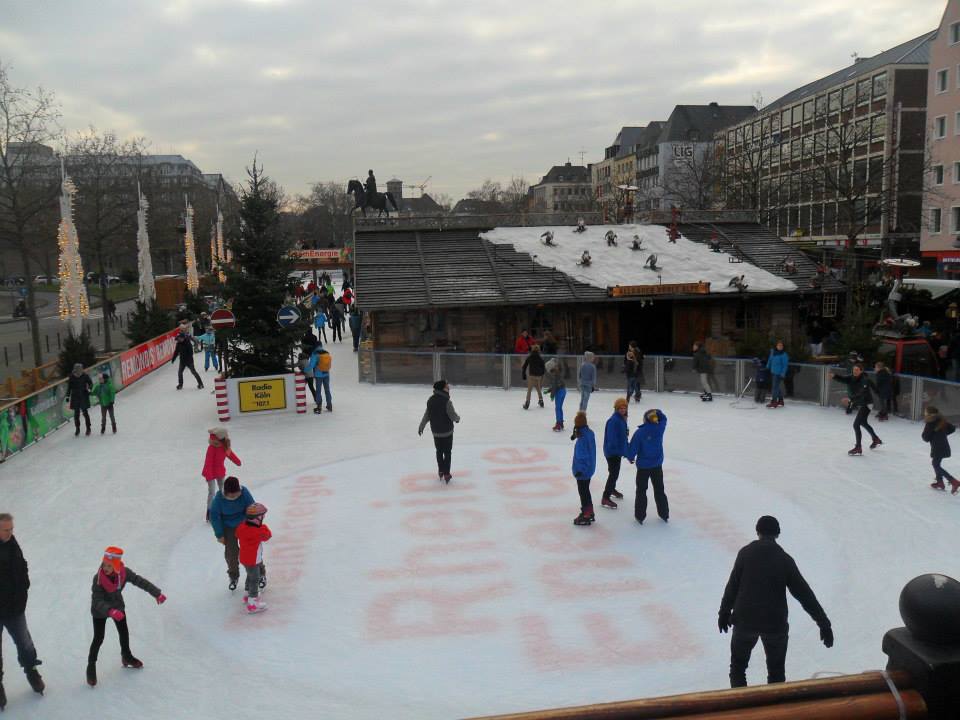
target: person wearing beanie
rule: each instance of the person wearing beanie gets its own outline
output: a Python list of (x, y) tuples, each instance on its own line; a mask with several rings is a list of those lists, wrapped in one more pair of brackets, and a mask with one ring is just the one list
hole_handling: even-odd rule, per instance
[(75, 363), (67, 382), (65, 399), (70, 409), (74, 411), (75, 437), (80, 435), (80, 417), (82, 413), (85, 423), (87, 436), (91, 435), (91, 423), (89, 415), (90, 401), (90, 395), (93, 388), (93, 383), (89, 375), (85, 373), (81, 363)]
[(531, 348), (530, 353), (525, 359), (521, 369), (523, 379), (527, 381), (527, 390), (526, 399), (522, 409), (529, 409), (532, 389), (536, 389), (538, 396), (539, 407), (544, 407), (542, 391), (542, 386), (543, 376), (545, 372), (545, 363), (540, 353), (540, 345), (534, 344)]
[(648, 484), (652, 483), (658, 516), (666, 523), (669, 519), (669, 503), (665, 493), (662, 467), (664, 459), (663, 438), (667, 425), (667, 416), (660, 409), (651, 409), (644, 413), (643, 422), (634, 433), (628, 446), (626, 456), (631, 463), (635, 463), (637, 469), (636, 478), (635, 519), (642, 525), (646, 517)]
[(578, 385), (580, 393), (580, 400), (579, 411), (585, 413), (587, 409), (591, 393), (596, 390), (597, 376), (597, 369), (594, 363), (595, 357), (594, 352), (586, 351), (583, 356), (583, 361), (578, 372)]
[(848, 396), (845, 400), (848, 414), (855, 410), (857, 414), (853, 424), (855, 435), (856, 444), (847, 454), (853, 456), (862, 455), (861, 438), (862, 440), (861, 427), (866, 428), (872, 439), (870, 450), (876, 449), (882, 442), (867, 421), (870, 414), (870, 407), (873, 403), (873, 397), (870, 390), (877, 391), (876, 385), (864, 372), (862, 364), (858, 363), (853, 366), (850, 376), (838, 376), (831, 372), (827, 377), (848, 386)]
[[(231, 476), (225, 479), (222, 491), (218, 491), (210, 508), (210, 523), (217, 541), (224, 546), (224, 555), (229, 581), (229, 590), (235, 591), (239, 580), (239, 546), (235, 529), (246, 519), (246, 509), (256, 502), (247, 487), (242, 487), (238, 478)], [(261, 583), (265, 584), (265, 569), (261, 567)]]
[[(41, 664), (28, 627), (25, 613), (30, 585), (28, 566), (14, 533), (14, 517), (8, 513), (0, 513), (0, 633), (5, 628), (17, 650), (17, 659), (25, 674), (27, 680), (34, 692), (42, 694), (46, 685), (36, 667)], [(0, 684), (0, 712), (6, 706), (6, 695), (2, 684)], [(3, 675), (2, 654), (0, 654), (0, 682)]]
[(126, 610), (122, 592), (128, 582), (154, 597), (158, 605), (164, 604), (166, 597), (159, 588), (127, 567), (123, 562), (124, 549), (111, 545), (104, 552), (99, 570), (93, 579), (92, 590), (91, 612), (93, 620), (94, 636), (89, 650), (86, 674), (88, 684), (94, 687), (97, 683), (96, 665), (99, 651), (104, 639), (107, 618), (114, 620), (119, 638), (122, 664), (124, 668), (140, 669), (144, 664), (131, 653), (129, 642), (129, 632), (126, 617)]
[(243, 565), (246, 575), (244, 601), (247, 612), (251, 614), (263, 611), (267, 608), (260, 598), (260, 589), (265, 586), (265, 575), (260, 572), (264, 569), (262, 544), (272, 537), (271, 529), (262, 521), (268, 509), (260, 503), (253, 503), (245, 509), (245, 521), (237, 526), (235, 534), (239, 545), (239, 562)]
[(314, 348), (305, 367), (305, 372), (312, 373), (316, 388), (314, 394), (316, 405), (313, 413), (322, 414), (321, 387), (325, 395), (327, 412), (332, 412), (332, 398), (330, 386), (330, 372), (332, 365), (332, 357), (329, 352), (324, 349), (322, 343), (318, 343)]
[(206, 520), (210, 521), (210, 509), (217, 490), (223, 490), (226, 473), (225, 462), (227, 458), (238, 467), (242, 465), (241, 460), (232, 450), (228, 431), (224, 428), (220, 426), (208, 429), (208, 443), (202, 473), (207, 485)]
[(445, 380), (439, 380), (433, 384), (433, 394), (427, 401), (426, 408), (418, 428), (418, 433), (421, 437), (428, 422), (434, 439), (439, 478), (448, 484), (452, 478), (451, 471), (451, 459), (453, 439), (454, 424), (460, 422), (460, 417), (456, 412), (450, 398), (450, 386)]
[(557, 358), (552, 358), (546, 362), (545, 367), (549, 380), (548, 395), (553, 400), (555, 407), (555, 424), (552, 429), (556, 432), (562, 431), (564, 427), (563, 405), (566, 395), (566, 389), (565, 384), (562, 378), (560, 362)]
[(718, 615), (718, 626), (721, 633), (726, 633), (732, 624), (730, 675), (731, 688), (747, 686), (746, 673), (752, 651), (758, 640), (762, 642), (766, 656), (768, 683), (785, 682), (785, 661), (788, 639), (788, 613), (786, 595), (787, 589), (819, 626), (821, 642), (828, 648), (832, 647), (834, 639), (830, 621), (791, 556), (777, 544), (781, 526), (774, 516), (762, 516), (755, 525), (758, 539), (740, 549), (724, 591)]
[(617, 506), (612, 497), (619, 499), (624, 496), (615, 488), (620, 472), (622, 458), (627, 454), (629, 433), (627, 421), (628, 407), (628, 400), (624, 398), (618, 398), (614, 403), (614, 412), (606, 422), (604, 434), (603, 451), (608, 467), (608, 475), (602, 497), (601, 506), (616, 510)]
[(951, 486), (951, 494), (957, 494), (960, 489), (960, 482), (944, 469), (941, 464), (944, 459), (951, 457), (951, 451), (948, 438), (955, 430), (955, 426), (948, 422), (936, 406), (928, 406), (925, 411), (924, 418), (925, 425), (922, 434), (922, 439), (930, 444), (930, 452), (935, 473), (935, 481), (931, 483), (931, 487), (938, 490), (945, 490), (944, 477), (948, 480)]
[(177, 390), (181, 390), (183, 386), (183, 378), (184, 370), (188, 368), (198, 383), (198, 389), (203, 389), (204, 385), (194, 366), (194, 356), (193, 338), (189, 331), (185, 331), (181, 323), (180, 331), (176, 337), (174, 353), (171, 359), (171, 364), (175, 363), (179, 358), (178, 375), (178, 381)]
[(588, 427), (586, 412), (580, 411), (575, 416), (574, 429), (571, 439), (575, 441), (572, 466), (572, 470), (577, 483), (581, 509), (580, 513), (573, 521), (577, 526), (589, 525), (594, 522), (595, 518), (591, 495), (589, 487), (593, 475), (596, 469), (596, 446), (594, 432)]
[(105, 365), (101, 370), (99, 383), (93, 388), (93, 393), (98, 400), (101, 410), (101, 435), (105, 434), (107, 416), (109, 415), (113, 434), (116, 434), (117, 428), (114, 411), (114, 406), (116, 394), (109, 371), (109, 367)]

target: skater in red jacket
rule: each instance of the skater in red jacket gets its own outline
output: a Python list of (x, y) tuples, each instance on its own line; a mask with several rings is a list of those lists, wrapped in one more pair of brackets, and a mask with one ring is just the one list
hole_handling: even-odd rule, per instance
[(208, 429), (208, 446), (202, 471), (202, 475), (207, 484), (206, 519), (209, 523), (209, 510), (217, 491), (222, 491), (226, 473), (225, 462), (228, 457), (236, 466), (241, 466), (241, 461), (232, 450), (231, 443), (227, 430), (221, 426)]
[(247, 508), (245, 521), (236, 528), (235, 532), (239, 545), (239, 561), (244, 566), (246, 574), (244, 602), (248, 613), (255, 613), (267, 609), (259, 596), (260, 588), (265, 587), (265, 575), (260, 574), (263, 566), (262, 551), (262, 543), (268, 541), (272, 536), (270, 529), (263, 522), (263, 518), (267, 511), (266, 507), (259, 503), (254, 503)]
[(94, 687), (97, 683), (96, 664), (100, 647), (104, 639), (107, 618), (112, 619), (116, 626), (120, 640), (122, 665), (126, 668), (139, 669), (143, 667), (143, 663), (132, 655), (129, 644), (129, 634), (126, 619), (126, 610), (122, 592), (128, 582), (142, 589), (155, 598), (158, 605), (163, 604), (166, 598), (160, 589), (125, 566), (122, 560), (123, 554), (122, 548), (110, 546), (104, 552), (100, 569), (93, 579), (91, 611), (93, 617), (94, 635), (89, 651), (86, 675), (88, 684)]

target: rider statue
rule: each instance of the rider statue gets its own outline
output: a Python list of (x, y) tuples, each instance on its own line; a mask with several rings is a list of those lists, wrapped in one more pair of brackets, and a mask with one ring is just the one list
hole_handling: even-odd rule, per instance
[(368, 205), (371, 204), (377, 192), (377, 185), (373, 170), (371, 168), (368, 172), (368, 176), (365, 183), (366, 196)]

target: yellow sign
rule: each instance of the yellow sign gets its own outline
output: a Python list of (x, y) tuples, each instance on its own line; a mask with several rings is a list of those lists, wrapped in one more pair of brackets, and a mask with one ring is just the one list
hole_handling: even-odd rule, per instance
[(241, 413), (287, 409), (286, 395), (286, 383), (284, 378), (268, 378), (238, 382), (239, 408)]
[(608, 289), (608, 296), (613, 297), (646, 296), (656, 295), (710, 294), (710, 282), (701, 281), (694, 283), (662, 284), (652, 285), (615, 286)]

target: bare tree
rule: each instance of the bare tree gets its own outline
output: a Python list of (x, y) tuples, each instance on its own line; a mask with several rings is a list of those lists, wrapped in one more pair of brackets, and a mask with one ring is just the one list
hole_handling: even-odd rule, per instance
[(703, 210), (712, 209), (717, 205), (721, 167), (718, 157), (718, 150), (714, 142), (703, 146), (693, 145), (691, 152), (673, 160), (673, 167), (662, 169), (664, 179), (661, 187), (663, 200), (668, 204), (692, 210)]
[(41, 88), (34, 90), (15, 87), (9, 75), (9, 68), (0, 62), (0, 244), (13, 250), (19, 256), (26, 281), (27, 294), (26, 303), (35, 365), (41, 365), (42, 354), (32, 275), (35, 260), (49, 251), (50, 241), (55, 242), (55, 230), (49, 232), (49, 240), (43, 240), (55, 214), (55, 201), (59, 188), (59, 165), (49, 145), (58, 136), (59, 107), (53, 95)]
[(504, 192), (500, 183), (487, 178), (483, 182), (480, 188), (470, 191), (465, 196), (469, 199), (490, 202), (502, 202)]
[(322, 248), (332, 244), (338, 247), (343, 247), (352, 236), (352, 225), (351, 212), (354, 207), (354, 201), (346, 192), (342, 183), (332, 182), (317, 182), (312, 185), (308, 195), (297, 197), (293, 203), (293, 213), (295, 217), (293, 228), (297, 240), (309, 247)]
[(508, 211), (513, 212), (522, 212), (527, 210), (529, 183), (522, 177), (511, 177), (510, 181), (505, 189), (501, 193), (500, 199)]
[(454, 202), (453, 197), (446, 193), (438, 193), (430, 195), (437, 204), (441, 207), (444, 212), (448, 212), (452, 209)]
[(109, 270), (113, 269), (115, 259), (125, 256), (132, 256), (138, 203), (137, 184), (145, 142), (142, 138), (120, 141), (113, 132), (99, 132), (91, 126), (88, 130), (67, 139), (65, 154), (67, 170), (78, 190), (75, 208), (75, 218), (83, 254), (87, 259), (87, 268), (95, 270), (99, 279), (104, 332), (105, 351), (112, 351), (111, 328), (107, 310), (108, 306)]

